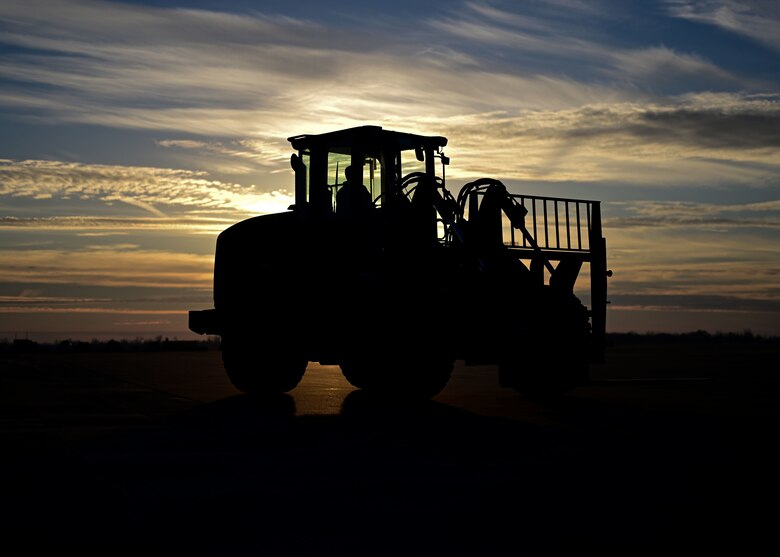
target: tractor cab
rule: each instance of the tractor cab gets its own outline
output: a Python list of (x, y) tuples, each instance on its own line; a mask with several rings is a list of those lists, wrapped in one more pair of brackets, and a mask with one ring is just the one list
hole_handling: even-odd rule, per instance
[[(291, 165), (295, 174), (295, 203), (292, 210), (308, 215), (344, 215), (350, 218), (364, 204), (354, 199), (367, 199), (370, 210), (381, 208), (397, 196), (411, 197), (410, 189), (423, 179), (444, 186), (444, 167), (449, 161), (442, 151), (448, 139), (438, 136), (424, 136), (385, 130), (378, 126), (363, 126), (328, 133), (293, 136), (287, 139), (297, 152), (291, 156)], [(351, 188), (360, 193), (350, 194)]]

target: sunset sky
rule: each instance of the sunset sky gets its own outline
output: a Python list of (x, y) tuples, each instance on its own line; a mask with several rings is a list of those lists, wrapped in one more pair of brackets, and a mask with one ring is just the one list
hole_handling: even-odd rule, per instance
[(230, 224), (256, 214), (284, 210), (291, 202), (292, 184), (287, 137), (367, 124), (449, 138), (448, 186), (455, 194), (464, 182), (485, 175), (503, 180), (512, 192), (602, 199), (611, 270), (608, 331), (729, 331), (780, 334), (780, 2), (746, 0), (652, 1), (550, 0), (544, 1), (317, 2), (2, 0), (0, 14), (0, 338), (27, 334), (37, 340), (167, 336), (187, 339), (186, 310), (211, 307), (211, 277), (216, 234)]

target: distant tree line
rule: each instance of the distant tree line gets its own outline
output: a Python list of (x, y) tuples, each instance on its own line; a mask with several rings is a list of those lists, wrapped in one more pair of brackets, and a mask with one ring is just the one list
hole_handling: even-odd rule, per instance
[(137, 338), (131, 340), (125, 339), (104, 341), (95, 339), (88, 341), (84, 341), (67, 339), (53, 342), (38, 342), (28, 339), (0, 339), (0, 352), (5, 353), (11, 352), (22, 353), (80, 353), (93, 352), (97, 353), (114, 352), (158, 352), (219, 350), (221, 342), (219, 337), (209, 337), (204, 340), (183, 340), (164, 338), (159, 336), (152, 339)]
[[(125, 339), (104, 341), (95, 339), (88, 342), (68, 339), (49, 343), (26, 339), (0, 339), (0, 353), (53, 353), (158, 352), (219, 350), (221, 345), (220, 337), (214, 336), (201, 340), (183, 340), (164, 338), (159, 336), (152, 339), (137, 338), (132, 340)], [(730, 344), (775, 345), (780, 344), (780, 337), (757, 335), (748, 330), (741, 333), (725, 332), (712, 333), (702, 330), (683, 333), (667, 333), (659, 332), (637, 333), (633, 332), (615, 333), (607, 333), (608, 345), (645, 344)]]
[(749, 344), (753, 345), (764, 344), (780, 344), (780, 336), (765, 336), (754, 334), (749, 329), (741, 333), (729, 332), (717, 332), (713, 333), (703, 330), (697, 330), (692, 332), (678, 333), (667, 333), (659, 332), (637, 333), (633, 332), (619, 333), (607, 333), (607, 340), (613, 344), (639, 344), (643, 343), (650, 344)]

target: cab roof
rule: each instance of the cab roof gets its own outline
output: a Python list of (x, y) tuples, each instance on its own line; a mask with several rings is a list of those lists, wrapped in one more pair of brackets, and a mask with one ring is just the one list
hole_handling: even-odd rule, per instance
[(299, 150), (321, 149), (331, 147), (350, 147), (358, 145), (368, 148), (394, 148), (400, 151), (414, 149), (418, 147), (429, 148), (436, 150), (447, 145), (447, 138), (440, 136), (425, 136), (382, 129), (382, 126), (361, 126), (319, 134), (310, 134), (294, 136), (288, 138), (293, 148)]

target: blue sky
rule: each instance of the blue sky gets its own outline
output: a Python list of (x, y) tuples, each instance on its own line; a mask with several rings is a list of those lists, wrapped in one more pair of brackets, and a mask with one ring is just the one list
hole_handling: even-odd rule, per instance
[(0, 336), (26, 333), (59, 337), (186, 335), (186, 309), (209, 307), (215, 234), (230, 224), (251, 215), (286, 208), (292, 188), (287, 137), (365, 124), (450, 138), (448, 184), (453, 191), (476, 176), (501, 178), (514, 192), (602, 199), (611, 268), (609, 330), (649, 331), (722, 330), (780, 334), (780, 3), (725, 1), (582, 2), (575, 0), (512, 2), (136, 2), (4, 0), (0, 12)]

